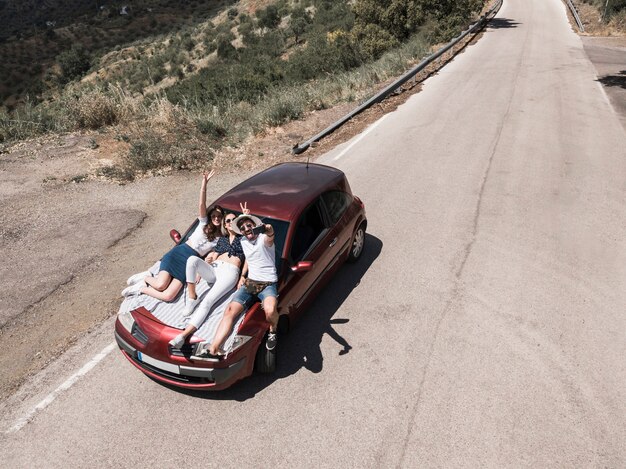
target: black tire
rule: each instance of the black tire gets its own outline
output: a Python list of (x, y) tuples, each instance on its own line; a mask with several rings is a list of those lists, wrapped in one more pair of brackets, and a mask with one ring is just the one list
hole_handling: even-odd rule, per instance
[(366, 223), (361, 221), (361, 223), (355, 232), (353, 236), (349, 255), (346, 262), (352, 263), (356, 262), (361, 256), (364, 248), (365, 241), (365, 237)]
[(265, 343), (265, 338), (261, 342), (257, 350), (255, 361), (255, 367), (257, 372), (265, 374), (274, 373), (276, 368), (276, 347), (272, 350), (267, 350)]

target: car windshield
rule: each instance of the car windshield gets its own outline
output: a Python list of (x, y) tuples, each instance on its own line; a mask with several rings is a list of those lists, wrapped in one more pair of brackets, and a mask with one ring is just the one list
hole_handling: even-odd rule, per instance
[[(282, 264), (282, 256), (284, 249), (285, 242), (289, 226), (289, 222), (284, 221), (271, 218), (272, 217), (265, 217), (254, 214), (252, 214), (257, 216), (262, 220), (264, 224), (270, 224), (273, 226), (275, 233), (275, 240), (276, 264), (277, 272), (280, 273)], [(198, 224), (197, 218), (196, 220), (182, 238), (180, 244), (185, 243)], [(238, 216), (242, 212), (228, 210), (227, 213), (232, 213)]]

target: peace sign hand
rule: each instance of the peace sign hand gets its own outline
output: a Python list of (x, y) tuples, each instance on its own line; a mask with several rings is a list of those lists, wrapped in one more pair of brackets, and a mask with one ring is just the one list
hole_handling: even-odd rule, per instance
[(250, 213), (250, 211), (247, 207), (247, 202), (244, 202), (242, 205), (240, 202), (240, 206), (242, 213), (242, 214), (247, 215), (251, 214)]
[(203, 174), (203, 183), (206, 184), (210, 178), (211, 179), (215, 174), (215, 170), (212, 169), (210, 172), (204, 171)]

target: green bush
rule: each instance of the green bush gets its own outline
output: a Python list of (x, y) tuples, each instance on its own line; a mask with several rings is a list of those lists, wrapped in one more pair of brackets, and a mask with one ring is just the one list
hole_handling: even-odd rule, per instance
[(227, 130), (221, 125), (217, 123), (212, 120), (198, 118), (195, 123), (198, 129), (202, 134), (207, 136), (216, 141), (223, 139), (227, 134)]
[(231, 60), (235, 60), (238, 56), (237, 49), (232, 45), (230, 37), (225, 35), (220, 35), (217, 40), (217, 54), (220, 59), (228, 61)]
[(366, 60), (370, 61), (378, 59), (384, 52), (399, 45), (398, 40), (389, 32), (376, 24), (370, 23), (365, 25), (358, 24), (354, 27), (353, 32), (354, 39), (358, 46), (363, 56)]
[(233, 20), (237, 17), (239, 13), (237, 9), (238, 8), (233, 7), (229, 9), (227, 13), (227, 16), (229, 20)]
[(256, 11), (256, 15), (259, 27), (270, 30), (277, 28), (281, 21), (281, 18), (279, 14), (278, 9), (276, 5), (270, 4), (264, 9), (260, 9)]
[(87, 72), (91, 66), (91, 60), (89, 55), (83, 47), (78, 45), (73, 45), (71, 49), (63, 52), (55, 58), (61, 69), (60, 82), (66, 83), (74, 79), (82, 77)]

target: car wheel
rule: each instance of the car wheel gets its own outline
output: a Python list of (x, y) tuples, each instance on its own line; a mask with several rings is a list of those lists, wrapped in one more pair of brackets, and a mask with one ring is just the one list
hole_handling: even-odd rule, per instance
[(257, 372), (266, 374), (273, 373), (276, 368), (276, 347), (272, 350), (267, 350), (265, 343), (265, 338), (261, 342), (257, 350), (255, 361), (255, 367)]
[(365, 230), (366, 226), (365, 222), (362, 222), (357, 229), (354, 235), (347, 262), (356, 262), (360, 257), (363, 251), (365, 240)]

